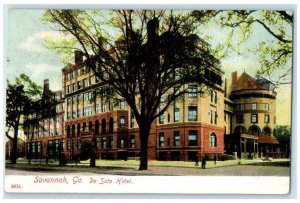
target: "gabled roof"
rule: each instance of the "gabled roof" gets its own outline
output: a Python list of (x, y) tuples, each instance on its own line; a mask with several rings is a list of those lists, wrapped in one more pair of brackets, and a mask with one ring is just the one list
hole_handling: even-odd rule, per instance
[(243, 73), (238, 79), (236, 83), (232, 85), (232, 91), (249, 90), (270, 90), (267, 87), (259, 83), (257, 80), (245, 73)]

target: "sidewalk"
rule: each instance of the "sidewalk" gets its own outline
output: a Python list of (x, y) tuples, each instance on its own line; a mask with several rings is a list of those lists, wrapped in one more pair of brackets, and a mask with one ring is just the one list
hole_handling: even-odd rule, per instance
[(31, 174), (35, 172), (46, 173), (55, 175), (60, 174), (96, 174), (101, 175), (105, 174), (116, 175), (169, 175), (218, 175), (216, 176), (225, 175), (268, 175), (281, 175), (285, 176), (289, 175), (289, 160), (285, 159), (277, 159), (266, 162), (261, 160), (242, 160), (241, 162), (237, 161), (218, 161), (215, 166), (214, 161), (208, 161), (205, 169), (201, 169), (201, 162), (198, 166), (194, 166), (194, 162), (149, 161), (148, 170), (142, 171), (138, 171), (139, 161), (132, 160), (126, 161), (120, 161), (96, 160), (96, 167), (89, 167), (89, 161), (81, 161), (81, 163), (77, 165), (73, 164), (69, 164), (63, 167), (58, 166), (58, 162), (51, 162), (47, 165), (43, 162), (34, 163), (30, 165), (27, 162), (19, 163), (15, 165), (6, 164), (6, 168), (9, 173), (19, 173), (16, 171), (23, 171), (23, 175), (26, 175), (26, 171)]

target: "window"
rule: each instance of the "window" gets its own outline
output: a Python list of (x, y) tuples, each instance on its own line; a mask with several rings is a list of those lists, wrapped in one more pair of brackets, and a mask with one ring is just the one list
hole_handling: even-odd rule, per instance
[(197, 121), (197, 106), (189, 106), (188, 109), (188, 121)]
[(244, 104), (237, 104), (236, 108), (239, 112), (240, 111), (244, 110)]
[(267, 111), (269, 111), (269, 104), (265, 104), (264, 106), (264, 110)]
[(74, 92), (76, 89), (76, 84), (74, 82), (72, 85), (72, 91)]
[(82, 81), (78, 81), (77, 84), (77, 88), (79, 91), (82, 87)]
[(71, 140), (68, 140), (67, 143), (67, 150), (70, 150), (71, 148)]
[(210, 110), (210, 123), (213, 124), (213, 112), (214, 111)]
[(79, 105), (82, 99), (82, 94), (78, 94), (80, 95), (77, 95), (77, 102)]
[(159, 147), (164, 147), (164, 132), (160, 132), (159, 135)]
[(217, 145), (216, 134), (214, 133), (213, 132), (210, 136), (210, 147), (217, 147)]
[(135, 136), (134, 135), (130, 135), (130, 148), (135, 148)]
[(99, 148), (100, 146), (100, 138), (96, 138), (96, 147)]
[(170, 122), (170, 114), (168, 112), (168, 122)]
[(87, 81), (87, 79), (84, 79), (83, 82), (83, 88), (87, 87), (88, 86)]
[(89, 76), (89, 85), (92, 85), (92, 77), (93, 79), (92, 75), (90, 78)]
[(188, 96), (189, 98), (193, 98), (197, 97), (197, 85), (188, 85)]
[(244, 118), (243, 114), (236, 114), (236, 123), (239, 124), (243, 124), (244, 122)]
[(253, 123), (257, 123), (258, 121), (258, 115), (256, 114), (251, 114), (251, 122)]
[(99, 113), (99, 106), (100, 105), (96, 104), (95, 109), (96, 113)]
[(178, 122), (180, 119), (180, 109), (178, 108), (174, 108), (174, 122)]
[(215, 111), (214, 114), (214, 124), (217, 124), (217, 119), (218, 115), (217, 117), (217, 111)]
[(71, 112), (67, 112), (67, 119), (68, 121), (71, 117)]
[(76, 104), (76, 96), (73, 96), (72, 99), (72, 105)]
[(164, 122), (164, 114), (162, 113), (159, 117), (159, 124), (163, 124)]
[(106, 137), (102, 137), (101, 140), (101, 147), (102, 149), (106, 149), (107, 145)]
[(120, 121), (119, 119), (120, 123), (120, 128), (125, 128), (125, 117), (124, 116), (120, 116)]
[(70, 106), (71, 104), (71, 98), (68, 98), (67, 101), (67, 106)]
[(84, 101), (88, 101), (88, 92), (84, 92), (86, 93), (83, 93), (83, 99)]
[(271, 135), (271, 129), (269, 127), (265, 127), (263, 130), (264, 135)]
[(120, 148), (124, 148), (125, 146), (125, 144), (123, 143), (125, 143), (123, 138), (122, 140), (121, 138), (120, 143)]
[(75, 118), (76, 116), (76, 110), (73, 110), (72, 113), (72, 118)]
[(134, 127), (134, 120), (135, 118), (133, 112), (131, 112), (130, 126), (131, 128)]
[(60, 112), (59, 111), (59, 105), (56, 105), (56, 113)]
[(264, 117), (264, 121), (265, 123), (269, 123), (270, 122), (269, 117), (269, 115), (265, 115)]
[(68, 85), (67, 88), (67, 93), (71, 93), (71, 85)]
[(189, 137), (188, 136), (189, 140), (188, 138), (189, 144), (189, 146), (197, 146), (197, 131), (195, 130), (190, 130), (188, 135)]
[(81, 115), (81, 109), (77, 109), (77, 117), (79, 118)]
[(92, 131), (92, 127), (93, 125), (91, 121), (89, 123), (89, 131)]
[(180, 136), (179, 131), (174, 131), (174, 145), (175, 147), (180, 146)]
[(112, 116), (109, 120), (109, 133), (113, 133), (114, 126), (114, 122)]
[(106, 104), (104, 103), (102, 103), (102, 112), (106, 112)]
[(113, 137), (111, 135), (108, 139), (108, 148), (112, 148), (113, 146)]
[(210, 99), (211, 103), (215, 103), (216, 105), (217, 101), (217, 93), (215, 91), (211, 90), (210, 93), (211, 98)]
[(122, 110), (126, 109), (125, 108), (125, 100), (124, 102), (123, 100), (119, 102), (119, 108)]
[(53, 136), (54, 135), (54, 131), (51, 127), (50, 129), (50, 136)]
[(251, 108), (253, 110), (257, 110), (257, 103), (252, 103)]
[(94, 131), (95, 135), (98, 135), (99, 133), (99, 122), (97, 119), (95, 122)]
[(59, 127), (59, 125), (58, 125), (60, 121), (60, 119), (58, 115), (56, 118), (56, 125), (57, 123), (56, 127)]

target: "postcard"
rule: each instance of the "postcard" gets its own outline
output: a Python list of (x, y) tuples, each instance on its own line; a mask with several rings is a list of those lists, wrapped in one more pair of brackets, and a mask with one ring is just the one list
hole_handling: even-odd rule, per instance
[(94, 9), (7, 9), (6, 91), (5, 154), (4, 188), (6, 193), (85, 193), (200, 194), (288, 194), (291, 189), (291, 135), (293, 43), (294, 10), (290, 6), (277, 9), (203, 10), (199, 8), (192, 10), (166, 9), (116, 10), (95, 7)]

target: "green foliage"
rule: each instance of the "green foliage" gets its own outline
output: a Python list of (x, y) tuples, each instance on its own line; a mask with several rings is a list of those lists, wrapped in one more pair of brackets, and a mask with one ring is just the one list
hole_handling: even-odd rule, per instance
[[(291, 83), (292, 54), (293, 30), (293, 15), (292, 11), (272, 10), (226, 10), (224, 11), (215, 11), (210, 14), (214, 17), (207, 19), (199, 32), (203, 34), (205, 33), (205, 26), (219, 25), (222, 30), (224, 30), (225, 40), (220, 42), (214, 49), (216, 56), (220, 58), (227, 57), (232, 52), (237, 54), (246, 56), (250, 53), (257, 53), (259, 57), (260, 68), (257, 72), (257, 74), (265, 76), (277, 84)], [(269, 35), (268, 39), (260, 39), (259, 36)], [(193, 16), (198, 19), (197, 15)], [(211, 40), (215, 40), (212, 36)], [(200, 21), (203, 22), (202, 18)]]
[(12, 127), (14, 128), (20, 125), (20, 120), (21, 116), (27, 115), (32, 107), (33, 104), (35, 100), (41, 98), (41, 94), (42, 88), (32, 81), (30, 79), (27, 75), (23, 74), (20, 75), (20, 76), (16, 78), (16, 83), (12, 84), (8, 81), (7, 80), (6, 101), (6, 124), (8, 128)]
[(287, 125), (279, 125), (281, 126), (276, 126), (275, 131), (275, 136), (279, 142), (288, 142), (290, 141), (291, 133), (291, 127)]

